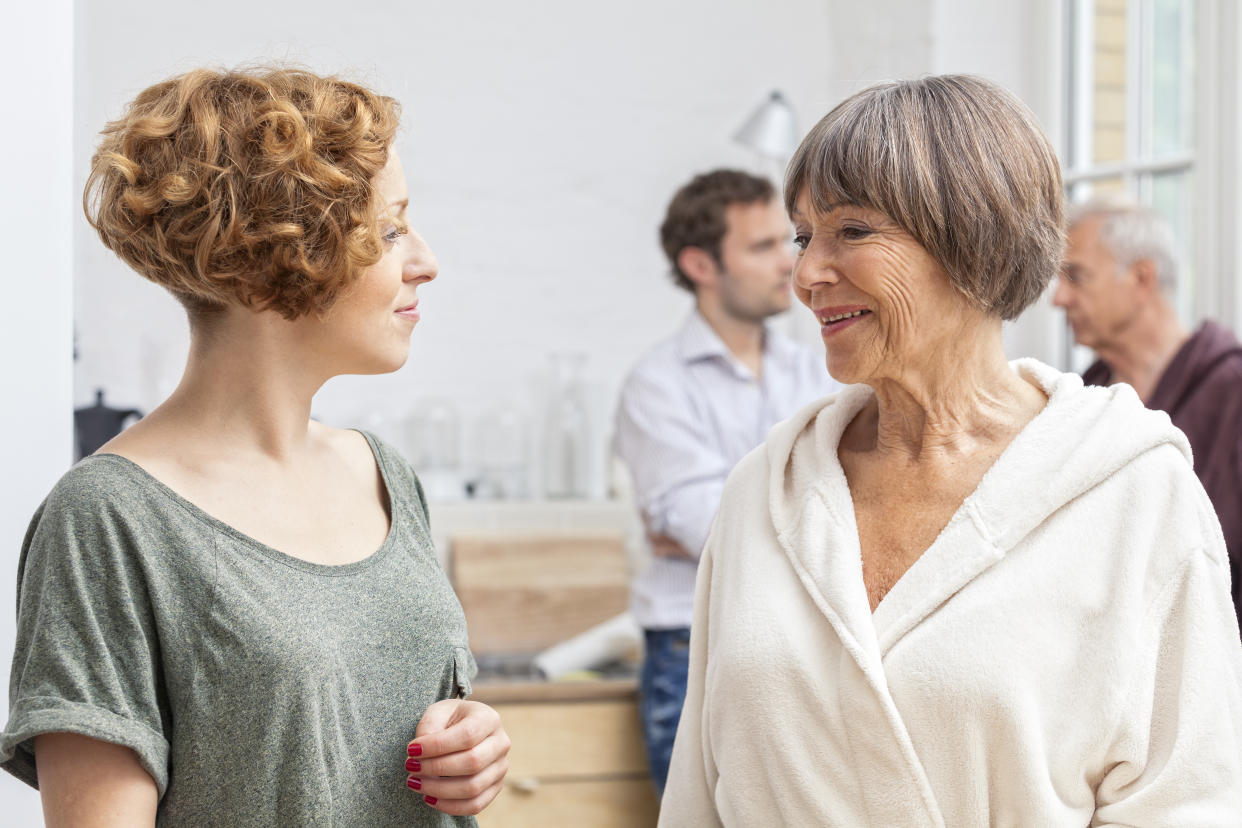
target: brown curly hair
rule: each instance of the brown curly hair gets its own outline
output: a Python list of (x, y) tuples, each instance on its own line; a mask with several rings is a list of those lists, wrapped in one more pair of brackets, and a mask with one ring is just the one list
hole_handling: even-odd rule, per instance
[(229, 305), (275, 310), (288, 320), (327, 310), (364, 269), (378, 261), (383, 249), (377, 222), (373, 179), (384, 168), (399, 119), (399, 103), (356, 84), (291, 67), (260, 67), (228, 71), (194, 70), (141, 91), (121, 117), (105, 126), (84, 191), (84, 211), (106, 246), (143, 276), (171, 291), (193, 316)]
[(697, 176), (678, 190), (669, 204), (660, 229), (661, 245), (671, 266), (671, 274), (675, 284), (692, 293), (696, 290), (694, 284), (681, 269), (678, 260), (679, 252), (688, 247), (697, 247), (709, 253), (719, 265), (721, 258), (721, 246), (727, 231), (727, 207), (736, 204), (746, 205), (773, 200), (776, 195), (774, 186), (767, 180), (739, 170), (717, 169)]

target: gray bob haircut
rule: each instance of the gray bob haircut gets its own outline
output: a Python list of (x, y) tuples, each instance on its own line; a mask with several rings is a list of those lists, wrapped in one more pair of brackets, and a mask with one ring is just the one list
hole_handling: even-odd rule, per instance
[(1090, 219), (1100, 219), (1097, 236), (1115, 259), (1119, 268), (1127, 268), (1142, 260), (1150, 261), (1155, 268), (1158, 285), (1168, 295), (1175, 293), (1178, 277), (1178, 267), (1172, 230), (1161, 215), (1149, 208), (1127, 200), (1117, 198), (1099, 197), (1071, 207), (1069, 211), (1069, 224), (1070, 228)]
[(977, 307), (1006, 319), (1013, 319), (1038, 298), (1059, 269), (1064, 247), (1062, 183), (1056, 154), (1028, 108), (1011, 94), (990, 81), (971, 75), (941, 75), (874, 85), (846, 99), (820, 120), (804, 139), (789, 163), (785, 184), (785, 206), (792, 215), (798, 196), (806, 189), (812, 210), (823, 215), (845, 203), (883, 212), (912, 236), (945, 270), (952, 284)]

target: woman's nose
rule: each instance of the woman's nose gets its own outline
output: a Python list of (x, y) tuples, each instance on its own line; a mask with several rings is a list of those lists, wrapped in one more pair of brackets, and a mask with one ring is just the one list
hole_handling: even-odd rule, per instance
[(796, 286), (809, 292), (816, 284), (834, 284), (840, 280), (831, 259), (823, 254), (808, 247), (795, 262), (793, 272), (793, 280)]
[(411, 232), (413, 249), (403, 268), (403, 280), (408, 281), (432, 281), (438, 276), (438, 261), (434, 253), (426, 242), (415, 233)]

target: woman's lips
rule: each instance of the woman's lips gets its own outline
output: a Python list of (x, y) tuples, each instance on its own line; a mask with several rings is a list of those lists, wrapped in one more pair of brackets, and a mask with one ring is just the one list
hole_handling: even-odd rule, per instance
[(833, 334), (862, 320), (871, 315), (871, 311), (864, 307), (856, 306), (826, 308), (816, 311), (816, 315), (821, 325), (821, 336), (827, 336)]
[(417, 301), (410, 305), (396, 310), (395, 314), (405, 319), (417, 322), (420, 318), (420, 314), (418, 308), (418, 303)]

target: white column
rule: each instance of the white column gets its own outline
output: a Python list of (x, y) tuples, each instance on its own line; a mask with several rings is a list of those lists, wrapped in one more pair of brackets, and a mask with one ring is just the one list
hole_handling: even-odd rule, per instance
[[(0, 132), (0, 156), (7, 162), (4, 195), (0, 202), (0, 250), (4, 251), (5, 294), (0, 332), (0, 373), (5, 389), (0, 414), (0, 577), (0, 696), (7, 721), (9, 675), (15, 634), (14, 613), (18, 554), (28, 521), (45, 494), (72, 462), (72, 238), (78, 197), (73, 191), (73, 142), (74, 0), (10, 3), (0, 35), (0, 75), (13, 79), (6, 91), (6, 125)], [(9, 775), (0, 773), (0, 823), (27, 826), (43, 825), (38, 794)]]
[(1242, 107), (1238, 106), (1242, 90), (1242, 62), (1237, 55), (1237, 45), (1242, 37), (1242, 12), (1233, 0), (1201, 0), (1197, 7), (1195, 148), (1197, 161), (1195, 207), (1196, 318), (1213, 318), (1242, 332), (1242, 292), (1237, 283), (1242, 274), (1242, 233), (1237, 232), (1242, 216), (1242, 169), (1237, 149), (1242, 138)]

